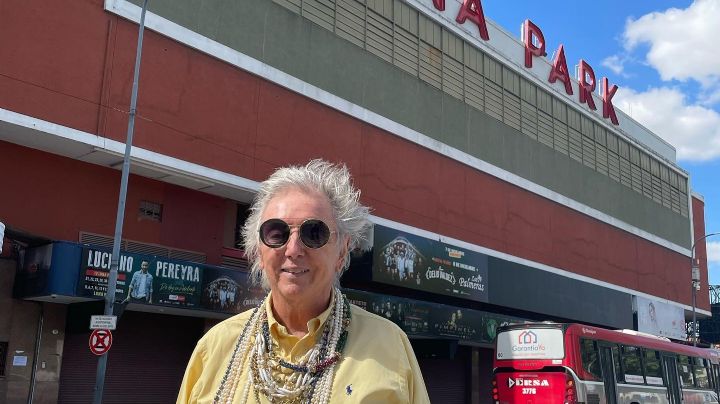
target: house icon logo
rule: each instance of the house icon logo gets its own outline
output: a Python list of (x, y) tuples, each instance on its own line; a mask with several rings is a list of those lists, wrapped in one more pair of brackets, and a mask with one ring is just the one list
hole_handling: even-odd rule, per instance
[(536, 334), (532, 331), (525, 331), (521, 333), (520, 333), (518, 337), (518, 343), (519, 345), (528, 344), (536, 344), (538, 343), (538, 339), (537, 334)]

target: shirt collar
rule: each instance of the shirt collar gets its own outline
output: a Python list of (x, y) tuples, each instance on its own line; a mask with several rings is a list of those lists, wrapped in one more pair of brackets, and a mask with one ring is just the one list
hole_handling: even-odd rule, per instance
[[(265, 302), (265, 308), (267, 315), (269, 329), (272, 338), (277, 341), (293, 336), (288, 333), (286, 328), (277, 321), (274, 317), (271, 304), (272, 295), (271, 291)], [(308, 336), (314, 336), (328, 318), (334, 305), (335, 297), (336, 299), (334, 288), (332, 289), (330, 303), (326, 309), (318, 316), (311, 319), (307, 322)]]

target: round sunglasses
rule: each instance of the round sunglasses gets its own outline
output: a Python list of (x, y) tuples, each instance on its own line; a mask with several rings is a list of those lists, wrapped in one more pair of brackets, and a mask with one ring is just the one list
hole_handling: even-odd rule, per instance
[(267, 246), (271, 248), (279, 248), (285, 246), (290, 237), (292, 228), (297, 228), (299, 237), (302, 242), (307, 248), (314, 249), (320, 248), (327, 244), (332, 233), (326, 223), (318, 219), (308, 219), (304, 221), (299, 225), (291, 225), (280, 219), (270, 219), (261, 224), (259, 231), (259, 235), (262, 242)]

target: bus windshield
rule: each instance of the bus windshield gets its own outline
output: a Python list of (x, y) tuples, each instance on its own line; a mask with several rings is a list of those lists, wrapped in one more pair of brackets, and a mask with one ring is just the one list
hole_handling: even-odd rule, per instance
[(563, 359), (565, 355), (563, 333), (562, 329), (556, 328), (525, 328), (521, 329), (513, 329), (501, 332), (497, 335), (496, 356), (498, 360), (527, 359)]

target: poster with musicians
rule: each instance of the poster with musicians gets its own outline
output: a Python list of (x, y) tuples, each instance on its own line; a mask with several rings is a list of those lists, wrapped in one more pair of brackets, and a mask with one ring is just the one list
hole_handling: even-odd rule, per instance
[(488, 257), (483, 254), (376, 224), (373, 235), (373, 251), (372, 280), (419, 290), (483, 302), (488, 302)]
[(235, 271), (222, 268), (207, 266), (204, 272), (204, 280), (201, 293), (201, 305), (203, 309), (218, 311), (229, 313), (239, 313), (257, 307), (264, 299), (266, 292), (260, 287), (249, 282), (247, 272)]

